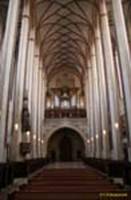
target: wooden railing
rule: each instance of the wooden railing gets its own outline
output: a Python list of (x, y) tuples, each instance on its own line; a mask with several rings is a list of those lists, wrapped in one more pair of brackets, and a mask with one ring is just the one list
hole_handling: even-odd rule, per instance
[(71, 118), (86, 118), (86, 110), (84, 109), (75, 109), (77, 108), (73, 109), (60, 109), (54, 108), (56, 109), (47, 109), (45, 112), (45, 117), (48, 118), (66, 118), (64, 117)]

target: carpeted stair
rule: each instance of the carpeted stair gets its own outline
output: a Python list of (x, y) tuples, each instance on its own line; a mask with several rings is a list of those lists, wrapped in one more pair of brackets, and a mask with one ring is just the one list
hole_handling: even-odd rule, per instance
[[(81, 169), (45, 169), (36, 176), (29, 181), (28, 185), (22, 187), (19, 192), (14, 193), (12, 197), (12, 200), (103, 200), (101, 199), (109, 200), (107, 199), (114, 200), (123, 200), (130, 199), (128, 196), (128, 198), (124, 196), (120, 198), (120, 194), (124, 192), (118, 188), (115, 184), (110, 183), (110, 181), (106, 179), (106, 177), (99, 172), (89, 167)], [(107, 194), (112, 194), (110, 193), (115, 193), (116, 197), (109, 198)], [(119, 198), (118, 199), (116, 193), (117, 194), (119, 194)], [(105, 198), (103, 194), (107, 195)]]

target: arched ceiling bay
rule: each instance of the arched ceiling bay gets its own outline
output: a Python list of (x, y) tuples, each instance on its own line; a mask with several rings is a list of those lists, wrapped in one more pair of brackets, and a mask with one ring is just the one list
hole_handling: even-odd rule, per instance
[(36, 0), (37, 16), (37, 31), (39, 34), (41, 49), (41, 53), (43, 60), (43, 67), (49, 76), (53, 75), (53, 72), (57, 73), (56, 72), (65, 68), (72, 68), (78, 74), (83, 74), (87, 66), (87, 60), (92, 39), (94, 34), (94, 30), (93, 30), (95, 22), (96, 14), (98, 11), (96, 0)]

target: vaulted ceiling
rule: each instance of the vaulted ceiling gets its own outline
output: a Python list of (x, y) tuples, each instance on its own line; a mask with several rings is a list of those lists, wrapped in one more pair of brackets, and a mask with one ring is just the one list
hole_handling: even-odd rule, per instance
[(39, 35), (41, 47), (41, 52), (43, 60), (43, 66), (49, 77), (56, 73), (60, 70), (66, 69), (72, 71), (72, 73), (77, 73), (77, 75), (81, 76), (85, 70), (87, 66), (87, 60), (89, 52), (90, 45), (94, 35), (94, 29), (96, 16), (98, 12), (97, 0), (36, 0), (37, 14), (37, 31)]
[[(39, 39), (41, 48), (41, 55), (43, 59), (43, 67), (47, 74), (49, 79), (50, 79), (61, 70), (62, 71), (66, 70), (71, 73), (74, 74), (82, 80), (83, 78), (83, 74), (88, 66), (87, 65), (88, 58), (91, 44), (94, 36), (94, 30), (96, 26), (96, 17), (99, 11), (98, 4), (101, 0), (35, 0), (31, 0), (36, 12), (36, 17), (35, 21), (37, 28), (37, 35)], [(7, 6), (10, 0), (0, 0), (0, 21), (3, 20), (3, 30), (5, 27)], [(113, 26), (113, 22), (112, 9), (110, 4), (112, 0), (105, 0), (107, 1), (109, 17), (110, 21), (112, 38), (115, 37), (115, 32)], [(130, 11), (131, 5), (130, 0), (123, 0), (123, 4), (126, 8), (127, 12), (126, 13), (127, 19), (131, 20), (131, 16)], [(131, 30), (129, 30), (130, 36), (131, 34)], [(34, 10), (33, 13), (34, 16)], [(128, 22), (128, 20), (125, 21)]]

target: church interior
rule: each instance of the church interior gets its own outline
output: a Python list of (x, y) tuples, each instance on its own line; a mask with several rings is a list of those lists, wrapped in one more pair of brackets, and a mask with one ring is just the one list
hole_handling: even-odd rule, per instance
[(126, 200), (131, 199), (131, 0), (0, 0), (0, 200)]

